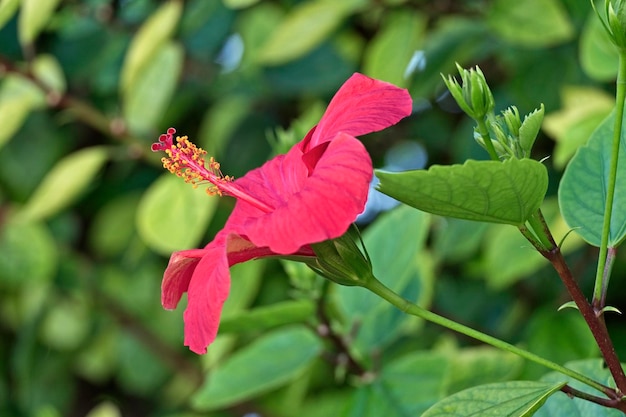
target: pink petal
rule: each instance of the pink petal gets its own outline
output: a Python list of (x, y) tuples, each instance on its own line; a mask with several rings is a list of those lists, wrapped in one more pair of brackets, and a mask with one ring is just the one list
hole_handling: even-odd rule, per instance
[(324, 142), (332, 140), (340, 132), (346, 133), (353, 136), (358, 136), (381, 130), (395, 124), (403, 118), (411, 114), (412, 108), (412, 100), (407, 90), (399, 88), (389, 83), (373, 79), (358, 73), (354, 73), (337, 92), (331, 101), (325, 113), (310, 138), (310, 143), (306, 144), (304, 150), (305, 152)]
[(183, 293), (187, 291), (192, 275), (205, 251), (200, 249), (189, 250), (176, 252), (171, 255), (170, 260), (164, 274), (162, 285), (162, 293), (161, 298), (162, 304), (165, 309), (175, 309)]
[(185, 344), (194, 352), (200, 354), (206, 353), (208, 347), (214, 340), (217, 334), (222, 308), (228, 296), (230, 288), (230, 275), (225, 246), (222, 239), (211, 242), (216, 244), (210, 244), (204, 249), (205, 255), (197, 264), (188, 288), (188, 304), (184, 313), (185, 333)]
[[(369, 155), (360, 141), (346, 134), (340, 134), (329, 143), (326, 150), (319, 159), (311, 176), (304, 179), (300, 190), (294, 193), (287, 182), (282, 182), (284, 165), (268, 164), (263, 166), (263, 175), (268, 181), (267, 186), (273, 186), (275, 192), (286, 197), (284, 203), (276, 208), (274, 212), (247, 219), (245, 226), (245, 233), (248, 239), (259, 247), (268, 247), (273, 251), (280, 254), (288, 254), (296, 251), (304, 245), (338, 237), (344, 233), (364, 207), (372, 174), (372, 165)], [(294, 160), (294, 163), (305, 164)]]

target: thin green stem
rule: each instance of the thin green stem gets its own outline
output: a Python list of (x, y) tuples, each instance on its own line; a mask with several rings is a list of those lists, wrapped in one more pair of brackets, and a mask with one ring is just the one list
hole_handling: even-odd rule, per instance
[(415, 316), (465, 335), (500, 349), (509, 352), (563, 374), (583, 383), (605, 394), (610, 398), (616, 398), (616, 394), (614, 390), (577, 372), (496, 338), (488, 335), (466, 326), (429, 311), (405, 299), (387, 287), (373, 276), (364, 286), (402, 311), (408, 314)]
[(486, 123), (483, 118), (476, 120), (477, 124), (477, 130), (480, 135), (486, 149), (491, 159), (496, 161), (500, 160), (493, 144), (490, 137), (488, 128)]
[(539, 209), (538, 211), (532, 214), (528, 220), (528, 224), (529, 224), (534, 234), (541, 244), (544, 250), (549, 251), (555, 248), (556, 245), (552, 239), (542, 214)]
[(608, 285), (610, 276), (617, 252), (617, 249), (614, 247), (609, 247), (608, 249), (607, 256), (605, 264), (604, 273), (603, 285), (602, 292), (599, 305), (595, 307), (601, 310), (606, 306), (606, 297), (608, 289)]
[(616, 96), (615, 119), (611, 152), (608, 182), (606, 186), (607, 193), (605, 203), (605, 208), (600, 249), (599, 253), (593, 297), (593, 305), (602, 308), (601, 303), (603, 288), (606, 288), (605, 281), (609, 279), (605, 274), (609, 239), (613, 205), (617, 175), (618, 159), (620, 144), (625, 101), (626, 99), (626, 51), (619, 50), (619, 63), (617, 80), (616, 85)]

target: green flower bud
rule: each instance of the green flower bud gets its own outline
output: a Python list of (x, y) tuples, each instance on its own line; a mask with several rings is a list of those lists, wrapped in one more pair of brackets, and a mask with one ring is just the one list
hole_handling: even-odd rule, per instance
[(605, 19), (596, 9), (594, 1), (591, 1), (592, 6), (601, 21), (613, 44), (617, 46), (621, 50), (626, 49), (626, 0), (605, 0)]
[(364, 254), (356, 242), (361, 240), (358, 231), (354, 225), (346, 233), (338, 238), (317, 243), (311, 245), (317, 257), (305, 261), (306, 264), (320, 275), (339, 284), (349, 286), (362, 286), (367, 282), (373, 278), (372, 267), (370, 260), (366, 253)]
[(476, 120), (482, 120), (487, 114), (492, 113), (495, 105), (494, 99), (485, 79), (484, 75), (478, 66), (469, 70), (465, 70), (461, 66), (457, 64), (457, 68), (462, 80), (462, 86), (453, 76), (448, 76), (447, 80), (442, 74), (444, 82), (461, 109), (472, 118)]

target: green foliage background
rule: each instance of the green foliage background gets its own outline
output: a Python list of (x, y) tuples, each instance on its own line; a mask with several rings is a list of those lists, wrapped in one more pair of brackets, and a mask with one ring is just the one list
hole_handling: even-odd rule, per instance
[[(455, 61), (463, 66), (480, 65), (501, 108), (515, 103), (525, 115), (544, 103), (547, 116), (533, 157), (546, 158), (551, 180), (544, 210), (559, 239), (568, 233), (553, 196), (565, 164), (610, 111), (616, 59), (587, 0), (436, 0), (186, 0), (161, 2), (150, 0), (0, 0), (0, 415), (45, 417), (66, 416), (237, 416), (255, 412), (270, 416), (417, 416), (441, 398), (481, 383), (541, 378), (545, 370), (406, 316), (361, 289), (327, 285), (301, 265), (259, 260), (233, 268), (233, 291), (225, 310), (219, 339), (202, 358), (182, 347), (182, 306), (170, 313), (160, 307), (160, 280), (171, 251), (203, 246), (223, 224), (233, 202), (209, 197), (165, 173), (149, 145), (171, 125), (216, 156), (226, 174), (240, 176), (300, 139), (317, 120), (334, 91), (356, 70), (410, 89), (416, 112), (393, 129), (363, 138), (377, 166), (383, 166), (386, 152), (404, 140), (421, 144), (431, 165), (487, 158), (473, 140), (470, 121), (459, 114), (439, 75), (453, 73)], [(555, 275), (512, 226), (483, 224), (431, 216), (405, 207), (382, 214), (365, 229), (365, 239), (379, 278), (404, 295), (436, 311), (561, 363), (598, 356), (590, 337), (575, 310), (555, 311), (567, 298)], [(580, 282), (589, 294), (594, 269), (594, 251), (570, 234), (565, 247)], [(609, 304), (623, 307), (624, 256), (617, 258)], [(626, 340), (617, 317), (608, 317), (619, 352), (626, 355)], [(560, 416), (564, 407), (553, 405), (540, 415)], [(547, 375), (542, 386), (560, 382)], [(584, 361), (579, 367), (603, 373)]]

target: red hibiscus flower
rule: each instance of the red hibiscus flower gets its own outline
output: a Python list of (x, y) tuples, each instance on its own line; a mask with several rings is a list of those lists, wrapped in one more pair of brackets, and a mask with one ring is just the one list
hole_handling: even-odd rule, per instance
[(222, 175), (217, 164), (212, 158), (207, 162), (204, 158), (205, 152), (188, 141), (186, 137), (174, 139), (175, 129), (169, 129), (152, 147), (152, 151), (165, 151), (169, 157), (163, 159), (164, 166), (193, 184), (209, 183), (208, 193), (236, 197), (236, 204), (224, 227), (205, 248), (180, 251), (172, 254), (162, 282), (162, 303), (165, 309), (174, 309), (185, 291), (188, 295), (188, 304), (184, 314), (185, 330), (185, 345), (198, 354), (206, 353), (207, 347), (216, 337), (222, 308), (230, 289), (229, 266), (252, 259), (271, 256), (316, 257), (311, 244), (340, 237), (363, 210), (373, 172), (371, 160), (364, 146), (354, 137), (387, 128), (411, 113), (412, 101), (407, 91), (357, 73), (347, 80), (333, 98), (319, 123), (285, 155), (278, 156), (236, 180)]

